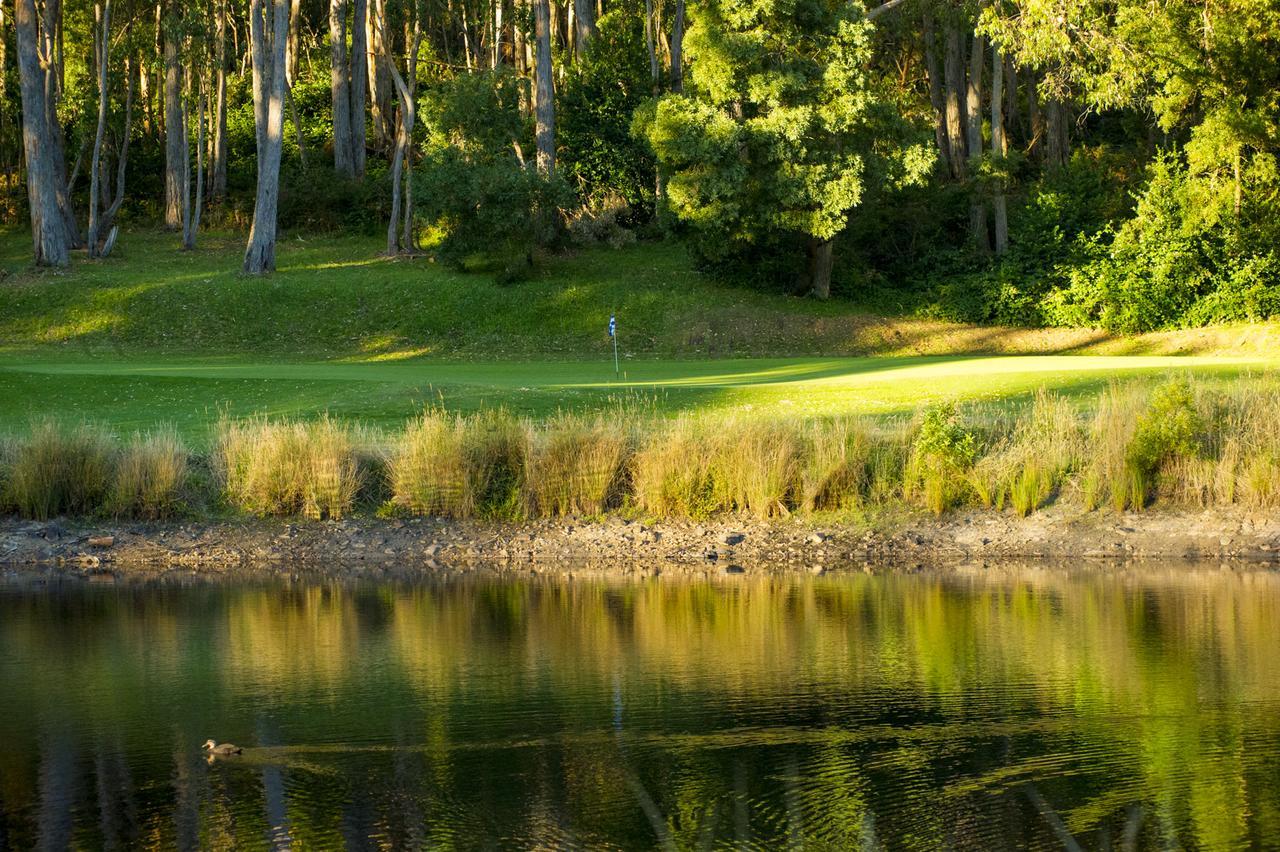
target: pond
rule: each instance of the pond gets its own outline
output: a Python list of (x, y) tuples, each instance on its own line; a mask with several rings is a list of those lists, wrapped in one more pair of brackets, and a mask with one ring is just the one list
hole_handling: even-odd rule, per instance
[[(10, 577), (0, 591), (0, 848), (711, 848), (916, 849), (1258, 847), (1280, 839), (1280, 573), (1177, 565), (1069, 570), (1032, 565), (899, 573), (617, 579), (478, 574), (439, 579), (173, 578), (113, 583)], [(245, 747), (241, 756), (206, 758), (200, 746), (209, 737)]]

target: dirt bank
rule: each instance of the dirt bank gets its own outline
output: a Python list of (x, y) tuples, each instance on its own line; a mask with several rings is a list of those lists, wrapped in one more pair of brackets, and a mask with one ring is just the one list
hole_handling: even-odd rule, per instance
[(510, 525), (423, 519), (393, 520), (356, 519), (337, 522), (197, 522), (150, 524), (72, 521), (31, 522), (9, 519), (0, 521), (0, 564), (10, 568), (56, 566), (88, 572), (125, 571), (137, 568), (183, 568), (214, 572), (251, 566), (305, 564), (342, 570), (353, 565), (379, 563), (426, 569), (486, 562), (551, 571), (579, 562), (614, 563), (623, 572), (697, 569), (733, 573), (782, 568), (815, 572), (868, 566), (893, 568), (952, 561), (1027, 558), (1056, 560), (1175, 559), (1280, 563), (1280, 517), (1232, 511), (1111, 513), (1052, 508), (1023, 518), (992, 512), (957, 513), (940, 519), (918, 516), (899, 519), (875, 532), (851, 526), (723, 519), (703, 524), (673, 522), (649, 524), (614, 518), (586, 522), (571, 520)]

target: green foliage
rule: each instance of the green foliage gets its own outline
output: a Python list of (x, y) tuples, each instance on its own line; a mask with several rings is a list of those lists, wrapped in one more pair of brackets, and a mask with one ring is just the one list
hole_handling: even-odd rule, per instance
[(422, 115), (428, 138), (426, 153), (415, 179), (421, 201), (419, 212), (439, 231), (438, 253), (443, 260), (460, 268), (477, 255), (498, 266), (500, 280), (514, 280), (526, 276), (533, 263), (535, 249), (554, 244), (562, 231), (560, 210), (569, 203), (572, 194), (559, 176), (546, 177), (524, 160), (526, 150), (531, 153), (528, 122), (519, 115), (517, 78), (507, 70), (461, 75), (437, 85), (423, 99)]
[(910, 181), (922, 177), (933, 161), (923, 148), (896, 145), (886, 150), (876, 143), (898, 136), (868, 68), (872, 51), (872, 27), (858, 6), (824, 0), (748, 2), (741, 0), (707, 0), (696, 6), (685, 42), (691, 77), (690, 94), (663, 96), (649, 116), (638, 116), (636, 130), (646, 136), (666, 174), (668, 203), (679, 218), (708, 239), (725, 243), (722, 253), (744, 247), (750, 252), (787, 237), (829, 240), (842, 230), (850, 211), (862, 203), (869, 179)]
[(927, 507), (937, 515), (960, 502), (968, 491), (967, 476), (977, 457), (977, 436), (963, 425), (957, 407), (952, 403), (943, 403), (925, 409), (914, 441), (906, 478), (906, 495), (921, 498)]
[(584, 199), (614, 194), (624, 198), (635, 220), (653, 211), (655, 162), (648, 146), (631, 133), (634, 112), (652, 97), (652, 81), (646, 52), (642, 17), (633, 9), (624, 7), (610, 10), (598, 20), (598, 28), (584, 60), (568, 68), (564, 83), (559, 86), (557, 125), (559, 155), (558, 166)]
[(1198, 411), (1192, 386), (1187, 379), (1177, 379), (1159, 387), (1153, 393), (1146, 411), (1139, 416), (1133, 436), (1127, 451), (1127, 461), (1136, 476), (1149, 482), (1162, 464), (1171, 459), (1181, 457), (1194, 457), (1200, 453), (1206, 425)]
[(1210, 216), (1184, 164), (1174, 155), (1163, 155), (1151, 163), (1147, 186), (1139, 198), (1133, 217), (1116, 228), (1085, 239), (1082, 243), (1086, 261), (1068, 272), (1068, 285), (1045, 301), (1045, 318), (1057, 325), (1093, 325), (1129, 333), (1203, 322), (1269, 318), (1280, 308), (1280, 262), (1267, 229), (1253, 228), (1232, 216)]

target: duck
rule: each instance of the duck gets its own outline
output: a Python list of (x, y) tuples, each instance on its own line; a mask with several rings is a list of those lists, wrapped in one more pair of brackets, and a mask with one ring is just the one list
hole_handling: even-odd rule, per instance
[(242, 754), (243, 750), (241, 747), (228, 743), (217, 744), (214, 740), (210, 739), (204, 743), (203, 748), (212, 755), (220, 755), (225, 756), (235, 754)]

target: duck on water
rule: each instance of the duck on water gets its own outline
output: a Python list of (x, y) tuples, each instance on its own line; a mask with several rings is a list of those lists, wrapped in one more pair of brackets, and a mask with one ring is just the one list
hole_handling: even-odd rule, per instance
[(211, 755), (220, 755), (225, 756), (242, 753), (242, 748), (229, 743), (218, 744), (211, 739), (204, 742), (203, 749)]

